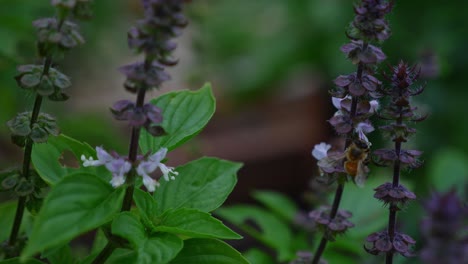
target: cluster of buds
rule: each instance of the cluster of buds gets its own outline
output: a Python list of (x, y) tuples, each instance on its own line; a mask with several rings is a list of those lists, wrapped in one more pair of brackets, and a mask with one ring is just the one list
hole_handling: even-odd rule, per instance
[(178, 45), (171, 39), (181, 34), (182, 29), (187, 25), (187, 21), (182, 12), (183, 0), (142, 0), (145, 13), (145, 17), (141, 20), (137, 21), (137, 25), (129, 30), (128, 37), (128, 43), (129, 47), (138, 53), (144, 53), (146, 57), (145, 62), (139, 62), (124, 66), (119, 70), (127, 76), (125, 84), (126, 89), (134, 93), (141, 89), (145, 89), (158, 88), (163, 82), (171, 78), (164, 70), (164, 66), (172, 66), (179, 62), (170, 55)]
[[(170, 79), (170, 75), (165, 72), (165, 67), (174, 65), (178, 62), (170, 55), (177, 45), (172, 39), (180, 34), (182, 29), (187, 25), (187, 20), (182, 13), (183, 1), (179, 0), (172, 1), (166, 0), (142, 0), (144, 11), (144, 18), (138, 21), (136, 26), (132, 27), (128, 33), (128, 46), (136, 52), (145, 54), (145, 60), (142, 62), (137, 62), (123, 66), (118, 70), (126, 76), (125, 87), (129, 92), (136, 93), (143, 92), (147, 90), (160, 87), (163, 82)], [(162, 120), (161, 109), (149, 104), (143, 105), (143, 102), (132, 103), (127, 101), (120, 101), (115, 104), (111, 110), (117, 120), (125, 120), (129, 122), (129, 125), (135, 128), (143, 127), (148, 132), (154, 136), (162, 136), (165, 132), (161, 126)]]
[(422, 163), (418, 158), (423, 152), (416, 150), (408, 150), (402, 149), (402, 143), (406, 142), (409, 136), (415, 133), (415, 129), (408, 126), (406, 122), (416, 122), (425, 119), (415, 113), (416, 107), (411, 107), (410, 100), (411, 97), (419, 94), (424, 90), (424, 86), (415, 86), (414, 84), (418, 77), (419, 72), (414, 67), (410, 67), (401, 61), (397, 66), (393, 67), (390, 74), (385, 76), (390, 81), (390, 85), (380, 89), (381, 93), (389, 98), (389, 104), (381, 110), (379, 116), (383, 119), (390, 121), (390, 123), (381, 127), (381, 130), (393, 141), (395, 145), (394, 149), (378, 149), (374, 153), (376, 163), (383, 166), (393, 166), (394, 173), (392, 182), (388, 182), (381, 185), (374, 189), (375, 191), (374, 197), (389, 206), (390, 216), (389, 226), (387, 230), (372, 234), (367, 238), (367, 242), (372, 244), (365, 249), (370, 253), (376, 255), (382, 253), (387, 254), (387, 256), (397, 253), (407, 257), (412, 255), (411, 251), (411, 247), (415, 242), (411, 237), (396, 231), (396, 212), (410, 201), (416, 199), (416, 195), (400, 183), (400, 176), (401, 170), (408, 168), (413, 169), (419, 167)]
[(110, 109), (115, 119), (120, 120), (124, 120), (128, 121), (130, 126), (137, 127), (143, 126), (147, 132), (154, 136), (160, 136), (165, 133), (162, 127), (157, 124), (162, 123), (163, 118), (161, 109), (154, 105), (149, 103), (143, 105), (143, 107), (136, 107), (136, 104), (128, 100), (120, 100), (114, 104), (112, 108)]
[(468, 259), (468, 236), (465, 231), (468, 229), (468, 209), (457, 195), (455, 191), (451, 191), (446, 193), (436, 193), (425, 203), (425, 207), (428, 217), (424, 219), (421, 226), (422, 232), (427, 243), (420, 253), (420, 257), (423, 262), (429, 264), (445, 263), (446, 264), (454, 264), (461, 263), (460, 261)]
[[(126, 175), (134, 166), (128, 158), (121, 156), (114, 152), (109, 153), (101, 147), (96, 147), (96, 153), (97, 157), (96, 161), (93, 157), (86, 157), (82, 154), (81, 158), (84, 167), (93, 166), (105, 166), (112, 174), (112, 178), (110, 182), (113, 187), (116, 188), (124, 184), (126, 180)], [(169, 167), (162, 163), (162, 161), (165, 157), (167, 153), (167, 148), (162, 148), (152, 155), (138, 156), (136, 162), (136, 171), (138, 175), (142, 177), (143, 184), (149, 192), (154, 192), (156, 187), (160, 186), (159, 182), (149, 175), (158, 169), (159, 168), (163, 175), (163, 177), (166, 181), (175, 180), (175, 176), (179, 174), (171, 167)]]
[(352, 213), (348, 211), (344, 210), (339, 210), (334, 218), (330, 218), (330, 208), (327, 206), (321, 206), (321, 207), (311, 212), (309, 216), (316, 224), (319, 229), (323, 231), (325, 237), (330, 241), (334, 241), (336, 236), (336, 235), (343, 234), (349, 228), (354, 227), (354, 224), (347, 219), (352, 218)]

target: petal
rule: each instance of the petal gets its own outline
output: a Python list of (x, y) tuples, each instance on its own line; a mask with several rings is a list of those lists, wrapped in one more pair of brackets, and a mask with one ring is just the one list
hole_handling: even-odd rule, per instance
[(96, 151), (97, 157), (100, 162), (102, 162), (102, 164), (107, 163), (113, 160), (114, 158), (107, 152), (101, 147), (96, 147)]
[(315, 145), (313, 150), (312, 151), (312, 155), (315, 159), (320, 160), (326, 157), (327, 157), (327, 153), (328, 151), (331, 147), (332, 146), (323, 142), (322, 142), (319, 144)]
[(148, 161), (144, 161), (140, 163), (137, 168), (137, 174), (143, 177), (155, 171), (159, 165), (159, 163)]
[(155, 187), (159, 186), (159, 183), (155, 180), (148, 176), (144, 176), (143, 179), (143, 183), (145, 187), (146, 187), (149, 192), (153, 192), (155, 191)]
[(123, 175), (114, 175), (110, 182), (113, 187), (116, 188), (124, 184), (125, 182), (125, 176)]
[[(174, 180), (176, 175), (178, 175), (178, 172), (175, 172), (173, 167), (169, 167), (164, 164), (161, 163), (159, 166), (159, 167), (163, 174), (163, 176), (166, 181), (173, 180)], [(173, 174), (174, 176), (172, 176)]]
[(151, 161), (159, 164), (165, 157), (167, 153), (168, 149), (166, 148), (161, 148), (161, 149), (152, 155), (148, 158), (148, 161)]

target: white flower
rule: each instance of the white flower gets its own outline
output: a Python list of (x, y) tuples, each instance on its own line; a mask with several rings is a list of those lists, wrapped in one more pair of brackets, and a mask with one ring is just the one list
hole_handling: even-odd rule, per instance
[(154, 192), (156, 186), (159, 186), (159, 183), (155, 180), (151, 178), (150, 174), (159, 168), (163, 174), (165, 181), (174, 180), (176, 175), (179, 173), (173, 170), (175, 169), (167, 166), (161, 162), (165, 157), (167, 153), (167, 148), (162, 148), (152, 155), (148, 157), (147, 161), (143, 161), (138, 165), (137, 170), (137, 174), (143, 177), (143, 183), (149, 192)]
[(111, 172), (113, 177), (110, 182), (113, 187), (115, 188), (124, 184), (126, 179), (125, 174), (129, 172), (131, 168), (131, 163), (127, 161), (120, 157), (114, 157), (107, 152), (101, 147), (96, 147), (97, 160), (95, 160), (91, 157), (87, 158), (82, 154), (81, 159), (84, 167), (95, 166), (99, 166), (103, 165)]
[(327, 157), (327, 153), (328, 151), (331, 147), (331, 145), (324, 143), (326, 142), (322, 142), (319, 144), (315, 145), (313, 150), (312, 151), (312, 155), (315, 159), (320, 160), (326, 157)]
[(366, 135), (365, 134), (369, 133), (373, 131), (374, 131), (374, 127), (369, 123), (365, 122), (361, 122), (357, 124), (355, 128), (355, 132), (358, 133), (359, 139), (369, 144), (370, 146), (370, 143)]
[(370, 113), (375, 113), (379, 108), (379, 102), (376, 100), (372, 100), (369, 102), (370, 106)]

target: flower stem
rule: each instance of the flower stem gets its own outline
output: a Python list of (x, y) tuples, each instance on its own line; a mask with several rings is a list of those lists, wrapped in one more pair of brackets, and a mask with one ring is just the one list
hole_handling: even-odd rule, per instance
[[(126, 182), (128, 185), (126, 189), (121, 209), (121, 212), (128, 211), (130, 210), (132, 205), (135, 186), (135, 180), (136, 174), (134, 168), (127, 174)], [(140, 127), (133, 127), (130, 141), (128, 158), (130, 162), (134, 163), (137, 159), (139, 142), (140, 132), (141, 131)], [(116, 248), (115, 243), (112, 242), (111, 237), (104, 249), (100, 253), (93, 261), (92, 264), (103, 264)], [(138, 90), (136, 102), (136, 106), (139, 108), (143, 107), (145, 99), (146, 91), (145, 87)], [(145, 60), (145, 65), (149, 68), (150, 63), (148, 63), (149, 59)]]
[[(129, 211), (131, 207), (133, 199), (135, 177), (136, 175), (133, 168), (127, 176), (127, 180), (128, 186), (126, 190), (121, 211)], [(133, 127), (131, 137), (129, 149), (129, 153), (128, 157), (131, 163), (135, 162), (137, 157), (138, 151), (140, 132), (140, 127)], [(146, 89), (142, 88), (143, 89), (139, 89), (137, 97), (136, 106), (139, 108), (143, 107)]]
[(107, 243), (107, 244), (104, 248), (99, 254), (93, 261), (92, 264), (101, 264), (105, 262), (110, 256), (116, 248), (113, 243)]
[[(338, 183), (338, 186), (335, 192), (334, 200), (332, 206), (329, 219), (332, 220), (336, 217), (342, 197), (344, 190), (344, 183)], [(316, 251), (315, 250), (313, 261), (312, 259), (312, 264), (318, 264), (320, 261), (322, 255), (325, 250), (328, 240), (325, 235), (323, 236), (319, 245)], [(352, 98), (351, 109), (350, 113), (351, 121), (356, 116), (357, 110), (358, 99), (354, 96)], [(352, 138), (353, 130), (352, 130), (346, 135), (345, 146), (345, 150), (351, 145), (353, 137)], [(364, 68), (364, 64), (359, 62), (357, 72), (357, 78), (361, 81)], [(363, 47), (367, 47), (368, 44), (365, 42)]]
[[(10, 246), (14, 246), (17, 240), (20, 228), (24, 213), (26, 202), (26, 196), (20, 196), (18, 200), (18, 204), (16, 210), (14, 222), (11, 231), (8, 243)], [(30, 167), (31, 159), (33, 144), (34, 143), (31, 139), (27, 139), (26, 142), (23, 159), (23, 163), (21, 177), (28, 179), (30, 174)], [(41, 95), (37, 94), (35, 100), (31, 117), (30, 124), (31, 130), (33, 126), (37, 121), (40, 111), (43, 99)], [(52, 63), (51, 57), (47, 57), (44, 62), (43, 71), (41, 75), (41, 79), (48, 74), (50, 68)], [(13, 257), (12, 255), (7, 257)]]
[[(393, 177), (392, 183), (393, 187), (398, 187), (400, 178), (400, 156), (402, 141), (398, 137), (395, 141), (395, 150), (396, 158), (394, 162), (394, 166)], [(389, 209), (389, 219), (387, 232), (391, 241), (394, 239), (396, 231), (396, 222), (397, 212), (399, 209), (395, 203), (391, 203)], [(393, 264), (393, 253), (394, 252), (390, 251), (386, 253), (386, 264)], [(403, 121), (401, 114), (397, 120), (397, 125), (402, 125)], [(402, 106), (398, 107), (400, 112), (402, 111)]]

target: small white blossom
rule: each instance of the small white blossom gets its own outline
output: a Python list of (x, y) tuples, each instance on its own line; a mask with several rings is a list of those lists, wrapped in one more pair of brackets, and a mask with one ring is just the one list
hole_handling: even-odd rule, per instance
[(150, 174), (159, 168), (163, 174), (164, 179), (167, 181), (171, 180), (175, 180), (175, 176), (179, 173), (175, 171), (173, 167), (169, 167), (162, 163), (161, 162), (165, 157), (167, 153), (167, 148), (161, 148), (159, 151), (148, 157), (147, 161), (143, 161), (138, 165), (137, 170), (137, 174), (143, 177), (143, 183), (148, 190), (148, 191), (153, 192), (156, 186), (159, 186), (159, 183), (155, 180), (151, 178)]
[(312, 151), (312, 155), (315, 159), (320, 160), (327, 157), (327, 153), (328, 151), (331, 147), (331, 145), (324, 143), (326, 142), (322, 142), (319, 144), (315, 145), (313, 150)]
[(95, 166), (99, 166), (103, 165), (111, 172), (113, 177), (110, 182), (113, 187), (115, 188), (124, 184), (125, 182), (125, 174), (129, 172), (131, 168), (131, 163), (127, 161), (120, 157), (114, 157), (107, 152), (101, 147), (96, 147), (97, 160), (95, 160), (91, 157), (87, 158), (82, 154), (81, 159), (84, 167)]
[(376, 112), (379, 108), (379, 102), (376, 100), (372, 100), (369, 102), (370, 106), (370, 113), (376, 113)]
[(357, 124), (355, 128), (355, 132), (358, 133), (359, 139), (369, 144), (370, 146), (370, 143), (366, 135), (365, 134), (369, 133), (373, 131), (374, 131), (374, 127), (369, 123), (363, 122), (361, 122)]

